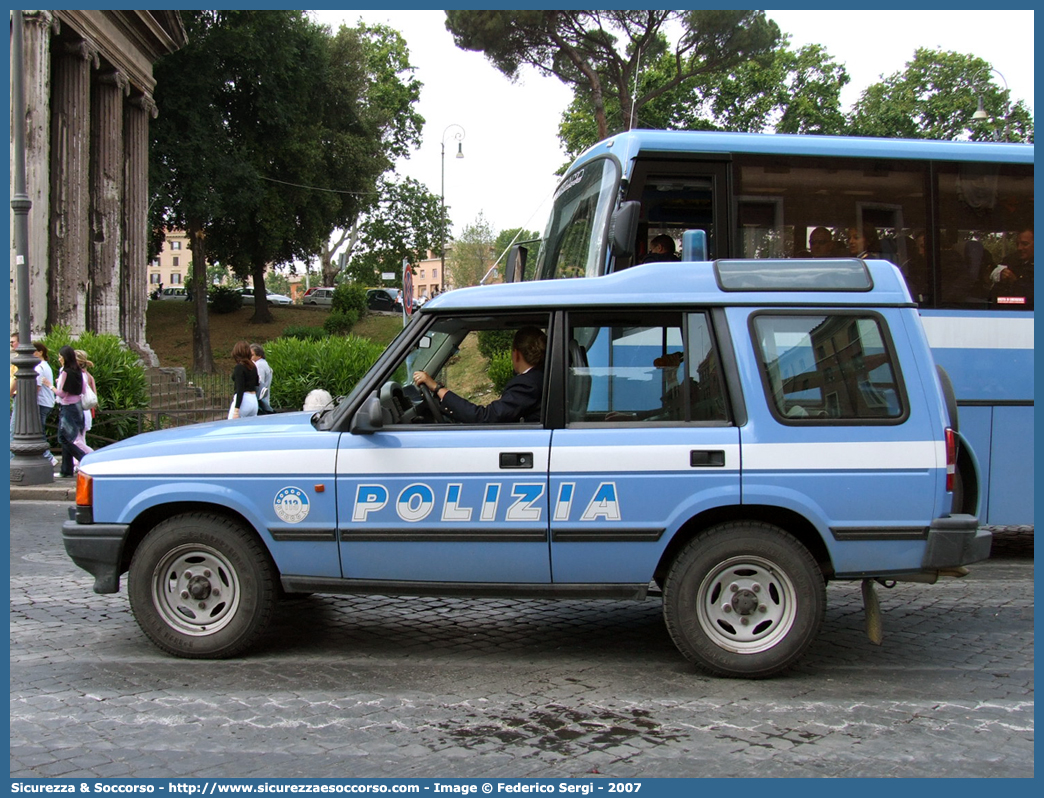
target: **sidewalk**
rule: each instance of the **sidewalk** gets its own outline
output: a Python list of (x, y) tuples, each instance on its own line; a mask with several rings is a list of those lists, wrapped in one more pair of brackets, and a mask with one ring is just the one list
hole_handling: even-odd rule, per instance
[(44, 501), (75, 502), (76, 477), (57, 477), (58, 466), (56, 466), (54, 472), (55, 476), (52, 483), (33, 485), (24, 485), (14, 482), (10, 484), (10, 501)]

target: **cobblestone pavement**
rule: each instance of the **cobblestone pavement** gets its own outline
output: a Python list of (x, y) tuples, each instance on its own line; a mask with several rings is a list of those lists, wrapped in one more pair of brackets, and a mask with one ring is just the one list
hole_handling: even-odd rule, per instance
[(858, 584), (830, 585), (825, 627), (801, 665), (787, 677), (758, 682), (698, 676), (674, 649), (662, 620), (660, 602), (509, 600), (314, 596), (285, 602), (262, 646), (244, 658), (221, 662), (177, 660), (154, 649), (135, 626), (124, 592), (104, 597), (91, 592), (91, 578), (66, 559), (58, 531), (68, 505), (51, 502), (11, 502), (11, 667), (10, 747), (12, 777), (478, 777), (863, 776), (1032, 777), (1033, 769), (1033, 536), (1016, 530), (999, 536), (993, 558), (963, 579), (879, 591), (886, 635), (880, 648), (867, 642)]

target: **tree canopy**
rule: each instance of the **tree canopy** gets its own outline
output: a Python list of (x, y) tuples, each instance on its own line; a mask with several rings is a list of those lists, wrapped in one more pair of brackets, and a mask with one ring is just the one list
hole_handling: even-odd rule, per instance
[(427, 250), (438, 249), (441, 228), (440, 197), (428, 191), (424, 185), (411, 178), (402, 179), (382, 178), (378, 187), (379, 201), (372, 204), (358, 220), (347, 267), (347, 275), (352, 281), (367, 285), (378, 285), (380, 272), (396, 272), (396, 284), (401, 284), (403, 259), (415, 264), (426, 256)]
[(466, 225), (459, 236), (454, 240), (451, 251), (447, 254), (447, 267), (450, 285), (454, 288), (478, 285), (494, 263), (498, 253), (494, 254), (493, 250), (496, 236), (490, 224), (480, 212), (473, 223)]
[[(1011, 141), (1033, 141), (1033, 118), (1023, 101), (1010, 104), (1010, 93), (993, 83), (993, 71), (989, 63), (973, 55), (919, 48), (904, 69), (867, 88), (853, 108), (848, 129), (850, 135), (954, 140), (969, 136), (974, 140), (991, 140), (996, 135)], [(991, 119), (981, 121), (972, 119), (980, 96)]]
[[(154, 220), (161, 226), (186, 228), (193, 248), (193, 275), (202, 284), (207, 262), (220, 261), (241, 278), (252, 274), (256, 294), (263, 295), (265, 266), (293, 262), (318, 252), (334, 228), (348, 226), (374, 197), (379, 176), (392, 168), (393, 160), (418, 143), (423, 120), (414, 109), (421, 85), (413, 79), (402, 36), (385, 26), (343, 27), (335, 34), (298, 11), (182, 11), (190, 44), (156, 64), (158, 118), (151, 127)], [(213, 370), (206, 333), (206, 298), (197, 292), (194, 366), (199, 370)], [(271, 320), (266, 302), (256, 302), (254, 321)]]
[[(773, 49), (724, 70), (710, 72), (658, 94), (637, 112), (630, 128), (843, 134), (846, 122), (840, 106), (840, 91), (849, 81), (848, 72), (819, 45), (810, 45), (792, 51), (785, 36)], [(577, 86), (571, 104), (563, 114), (559, 129), (559, 136), (570, 159), (598, 141), (598, 129), (586, 90)], [(638, 80), (638, 92), (649, 95), (669, 81), (674, 69), (672, 53), (666, 51), (657, 59), (644, 62)], [(605, 106), (611, 130), (626, 130), (619, 106), (611, 101)]]
[[(532, 10), (528, 11), (454, 10), (446, 11), (446, 25), (458, 47), (484, 53), (491, 63), (511, 79), (518, 79), (522, 65), (530, 65), (542, 74), (554, 76), (583, 93), (592, 111), (598, 141), (610, 134), (610, 108), (617, 109), (619, 130), (629, 130), (644, 107), (666, 92), (689, 87), (701, 76), (730, 69), (775, 47), (780, 37), (779, 28), (760, 11), (738, 10)], [(654, 85), (642, 84), (636, 93), (635, 77), (650, 60), (657, 63), (663, 78)]]

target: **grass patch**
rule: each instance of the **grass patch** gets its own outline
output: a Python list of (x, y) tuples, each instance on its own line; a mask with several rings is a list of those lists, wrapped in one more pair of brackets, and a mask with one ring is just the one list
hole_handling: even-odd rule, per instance
[(441, 380), (452, 390), (460, 396), (478, 405), (485, 405), (497, 397), (488, 374), (488, 360), (479, 350), (477, 337), (473, 332), (465, 338), (458, 351), (446, 364), (440, 374)]
[[(231, 373), (233, 363), (230, 352), (238, 340), (264, 344), (281, 337), (285, 328), (297, 325), (321, 327), (330, 312), (327, 308), (292, 306), (269, 307), (275, 320), (272, 324), (256, 324), (251, 321), (255, 310), (248, 306), (229, 314), (209, 314), (211, 348), (216, 369), (222, 373)], [(146, 339), (157, 356), (162, 367), (182, 367), (191, 373), (193, 366), (192, 316), (193, 303), (173, 301), (150, 301), (147, 308)], [(402, 321), (399, 315), (366, 314), (353, 328), (352, 334), (372, 340), (383, 347), (402, 330)]]

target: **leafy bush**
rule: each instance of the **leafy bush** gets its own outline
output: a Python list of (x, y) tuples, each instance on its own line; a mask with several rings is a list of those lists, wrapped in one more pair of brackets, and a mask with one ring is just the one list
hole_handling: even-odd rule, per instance
[(336, 287), (331, 302), (331, 310), (334, 314), (339, 312), (349, 315), (354, 311), (356, 320), (365, 313), (367, 307), (366, 288), (354, 283), (344, 283)]
[(210, 311), (214, 313), (223, 314), (231, 313), (241, 308), (243, 304), (242, 294), (230, 286), (224, 285), (211, 286), (208, 290), (208, 300), (210, 304)]
[(510, 353), (511, 346), (515, 332), (511, 330), (505, 330), (501, 331), (493, 330), (487, 330), (478, 332), (478, 344), (479, 350), (486, 358), (492, 360), (498, 353)]
[[(138, 422), (135, 416), (110, 416), (107, 411), (141, 410), (149, 406), (149, 394), (145, 368), (137, 354), (128, 349), (123, 341), (116, 335), (84, 332), (74, 341), (68, 328), (57, 327), (43, 339), (48, 349), (49, 360), (57, 382), (59, 370), (58, 352), (61, 347), (67, 345), (84, 350), (94, 366), (89, 369), (95, 381), (99, 404), (92, 429), (87, 436), (87, 443), (96, 449), (113, 440), (121, 440), (138, 433)], [(56, 413), (52, 418), (56, 423)]]
[(351, 330), (359, 318), (359, 313), (353, 310), (344, 312), (338, 311), (331, 312), (323, 323), (323, 330), (330, 335), (347, 335)]
[(514, 375), (514, 371), (511, 358), (510, 351), (499, 351), (489, 358), (489, 363), (487, 372), (497, 394), (502, 394), (507, 383)]
[(274, 373), (272, 388), (272, 406), (278, 409), (301, 408), (305, 398), (311, 390), (319, 388), (327, 390), (335, 397), (348, 394), (383, 351), (383, 347), (369, 340), (353, 336), (343, 337), (332, 336), (308, 341), (283, 336), (266, 344), (266, 358)]
[(301, 325), (292, 325), (283, 329), (282, 337), (295, 338), (300, 340), (313, 341), (323, 339), (330, 334), (321, 327)]

